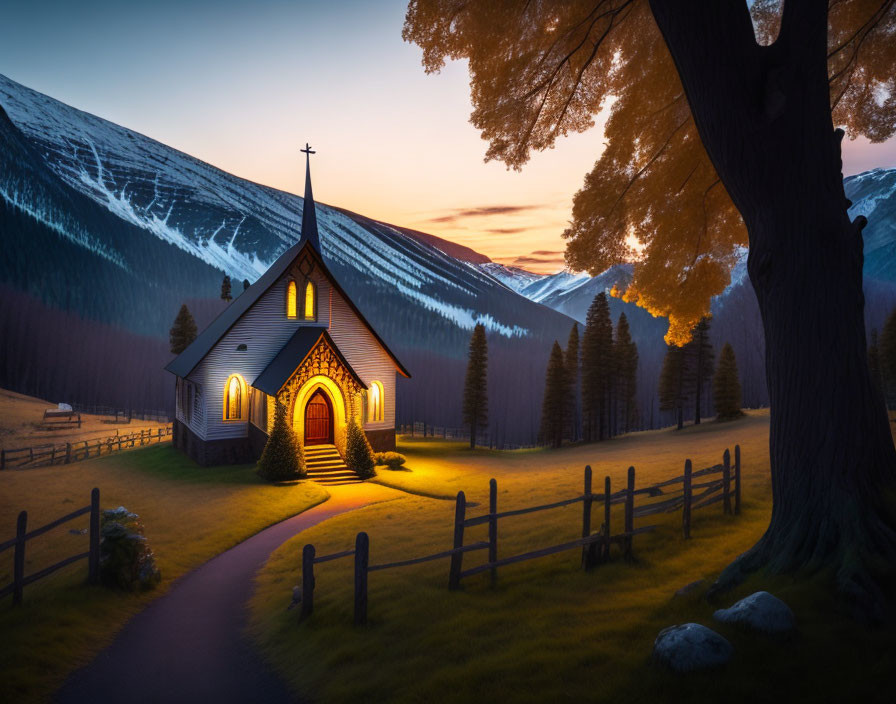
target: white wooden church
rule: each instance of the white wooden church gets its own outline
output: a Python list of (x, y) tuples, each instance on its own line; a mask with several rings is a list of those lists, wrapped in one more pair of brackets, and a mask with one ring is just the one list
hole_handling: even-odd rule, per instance
[(174, 444), (202, 466), (252, 461), (260, 457), (272, 426), (276, 401), (284, 404), (298, 437), (313, 457), (344, 455), (347, 420), (354, 414), (375, 450), (383, 451), (395, 448), (395, 390), (397, 374), (411, 376), (361, 313), (327, 267), (322, 258), (310, 176), (309, 149), (306, 144), (306, 180), (300, 241), (288, 249), (258, 280), (232, 302), (166, 369), (176, 376), (176, 418), (174, 422)]

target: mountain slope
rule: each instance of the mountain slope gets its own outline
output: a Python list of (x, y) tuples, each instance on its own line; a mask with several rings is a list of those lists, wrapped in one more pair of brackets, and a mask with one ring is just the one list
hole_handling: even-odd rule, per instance
[[(0, 228), (8, 255), (0, 265), (0, 283), (30, 296), (24, 306), (33, 311), (61, 309), (101, 325), (109, 343), (94, 370), (72, 365), (44, 370), (31, 363), (36, 351), (25, 338), (9, 345), (2, 383), (22, 392), (51, 375), (60, 400), (104, 399), (102, 403), (119, 404), (148, 398), (144, 381), (129, 388), (101, 388), (103, 366), (126, 364), (127, 335), (113, 341), (115, 328), (163, 341), (182, 301), (208, 310), (214, 306), (224, 271), (234, 279), (234, 296), (242, 292), (241, 280), (253, 281), (298, 237), (304, 200), (297, 196), (241, 179), (135, 132), (65, 105), (0, 75)], [(493, 435), (511, 443), (531, 442), (539, 419), (541, 385), (519, 384), (519, 379), (541, 377), (553, 339), (566, 339), (573, 320), (521, 296), (479, 268), (488, 258), (434, 237), (408, 231), (338, 208), (317, 204), (317, 216), (323, 255), (334, 274), (371, 323), (410, 368), (415, 379), (399, 387), (399, 422), (421, 420), (440, 425), (460, 426), (460, 392), (470, 331), (479, 322), (489, 331), (494, 391)], [(165, 389), (171, 380), (160, 373), (151, 383)], [(38, 327), (51, 318), (49, 314), (29, 321)], [(0, 320), (20, 320), (9, 309)], [(169, 360), (158, 351), (157, 370)], [(83, 376), (92, 375), (90, 392)], [(10, 295), (0, 305), (12, 305)]]

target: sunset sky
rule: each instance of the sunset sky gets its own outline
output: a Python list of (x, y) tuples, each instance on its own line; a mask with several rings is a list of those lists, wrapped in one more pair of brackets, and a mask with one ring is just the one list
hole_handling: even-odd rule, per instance
[[(407, 0), (301, 2), (284, 0), (111, 2), (107, 1), (49, 2), (34, 0), (4, 8), (0, 25), (0, 73), (69, 104), (135, 130), (242, 177), (301, 195), (304, 179), (298, 149), (307, 139), (318, 152), (313, 163), (316, 198), (373, 218), (429, 232), (469, 246), (503, 263), (516, 263), (533, 270), (551, 272), (562, 267), (563, 231), (569, 218), (572, 198), (603, 148), (601, 127), (560, 141), (556, 149), (535, 156), (520, 174), (499, 163), (483, 163), (486, 144), (468, 121), (471, 110), (466, 66), (455, 62), (435, 77), (423, 74), (419, 49), (400, 39)], [(844, 148), (844, 172), (850, 174), (878, 166), (896, 167), (896, 140), (880, 146), (848, 141)]]

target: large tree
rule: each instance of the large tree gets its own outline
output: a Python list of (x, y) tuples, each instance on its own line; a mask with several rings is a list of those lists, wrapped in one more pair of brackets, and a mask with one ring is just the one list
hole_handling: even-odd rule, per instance
[(615, 414), (618, 431), (627, 433), (631, 430), (637, 418), (636, 392), (637, 388), (638, 351), (636, 343), (632, 339), (627, 317), (623, 311), (618, 318), (614, 340), (614, 393), (617, 407)]
[(470, 427), (470, 448), (476, 447), (477, 432), (487, 427), (488, 421), (488, 402), (487, 379), (488, 358), (487, 341), (484, 325), (477, 323), (474, 328), (469, 345), (468, 365), (466, 373), (462, 407), (464, 423)]
[(583, 436), (586, 441), (604, 440), (607, 436), (610, 402), (610, 385), (613, 357), (613, 330), (606, 293), (602, 292), (595, 296), (586, 315), (586, 323), (582, 341), (582, 357), (581, 361)]
[(580, 426), (579, 397), (580, 383), (580, 344), (578, 328), (578, 324), (574, 323), (570, 331), (564, 358), (567, 377), (568, 401), (568, 435), (571, 442), (579, 439)]
[(169, 332), (170, 351), (174, 354), (179, 354), (185, 350), (195, 339), (197, 335), (197, 326), (193, 317), (185, 303), (181, 307)]
[(701, 407), (714, 371), (714, 352), (709, 337), (709, 331), (710, 325), (708, 317), (703, 317), (693, 331), (691, 340), (684, 346), (690, 358), (690, 366), (692, 370), (691, 383), (693, 384), (692, 397), (694, 401), (694, 424), (698, 426), (701, 422)]
[(567, 417), (569, 412), (568, 395), (568, 377), (563, 352), (558, 342), (554, 341), (546, 372), (542, 411), (540, 436), (543, 443), (555, 448), (561, 447), (564, 431), (567, 425)]
[(687, 392), (689, 377), (689, 358), (684, 348), (674, 345), (668, 345), (666, 351), (658, 385), (659, 407), (661, 411), (676, 411), (677, 430), (682, 430), (684, 423), (684, 408), (688, 400)]
[(436, 72), (447, 58), (469, 61), (474, 124), (490, 144), (486, 156), (519, 168), (534, 150), (550, 148), (559, 136), (593, 127), (595, 113), (607, 106), (606, 147), (575, 199), (567, 255), (570, 265), (594, 273), (638, 255), (627, 299), (670, 318), (668, 341), (681, 344), (708, 310), (710, 297), (724, 290), (738, 245), (749, 245), (748, 270), (763, 320), (771, 414), (770, 451), (774, 505), (769, 528), (757, 544), (728, 568), (718, 582), (722, 588), (757, 568), (803, 573), (820, 568), (832, 569), (840, 589), (872, 612), (887, 601), (881, 587), (893, 574), (896, 557), (896, 516), (884, 497), (896, 477), (896, 457), (887, 419), (876, 402), (867, 363), (863, 314), (861, 217), (851, 222), (842, 183), (840, 146), (843, 130), (880, 142), (896, 132), (896, 4), (889, 0), (809, 0), (755, 0), (623, 0), (491, 1), (411, 0), (403, 37), (422, 46), (425, 70)]

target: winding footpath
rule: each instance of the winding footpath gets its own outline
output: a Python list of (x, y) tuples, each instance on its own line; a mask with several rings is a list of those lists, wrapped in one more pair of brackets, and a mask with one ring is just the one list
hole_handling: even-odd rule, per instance
[[(280, 678), (264, 663), (248, 636), (248, 602), (252, 593), (254, 576), (277, 547), (298, 533), (338, 514), (401, 496), (401, 492), (380, 485), (367, 483), (327, 488), (332, 497), (324, 503), (267, 528), (177, 580), (167, 592), (128, 622), (112, 643), (92, 663), (71, 675), (53, 699), (59, 702), (111, 701), (168, 703), (187, 702), (257, 702), (274, 703), (295, 701)], [(290, 595), (284, 593), (284, 608)]]

